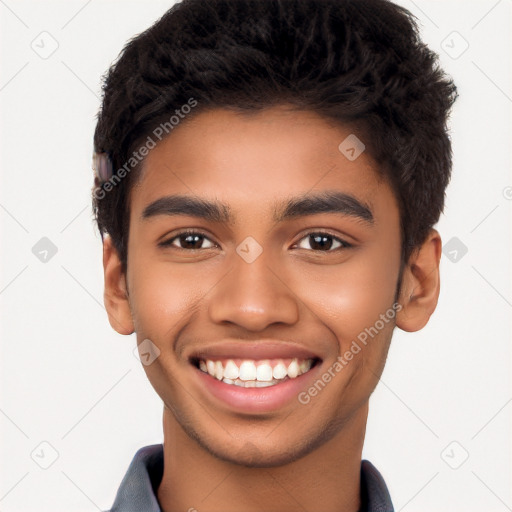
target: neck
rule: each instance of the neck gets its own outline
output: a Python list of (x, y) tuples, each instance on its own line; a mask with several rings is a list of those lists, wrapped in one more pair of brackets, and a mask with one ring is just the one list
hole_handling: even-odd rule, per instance
[(282, 466), (267, 468), (245, 467), (222, 460), (209, 453), (183, 431), (168, 408), (164, 407), (164, 474), (157, 492), (157, 497), (163, 512), (193, 511), (202, 512), (262, 512), (295, 512), (303, 510), (321, 510), (325, 512), (357, 512), (361, 507), (360, 488), (360, 477), (361, 459), (368, 409), (367, 405), (358, 410), (336, 435), (308, 455)]

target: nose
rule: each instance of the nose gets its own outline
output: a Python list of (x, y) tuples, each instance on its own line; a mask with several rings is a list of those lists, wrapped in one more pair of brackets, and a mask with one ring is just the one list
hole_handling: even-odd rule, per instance
[(224, 275), (211, 292), (208, 310), (211, 321), (218, 324), (227, 322), (235, 324), (247, 330), (258, 332), (262, 331), (272, 324), (285, 324), (292, 325), (298, 321), (299, 314), (298, 299), (287, 285), (284, 279), (262, 254), (255, 261), (248, 263), (238, 256), (234, 254), (234, 261), (228, 272)]

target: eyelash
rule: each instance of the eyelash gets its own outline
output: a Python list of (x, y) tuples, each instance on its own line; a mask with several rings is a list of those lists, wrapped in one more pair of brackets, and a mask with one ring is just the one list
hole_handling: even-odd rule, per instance
[[(324, 251), (311, 249), (314, 252), (334, 252), (338, 250), (347, 249), (353, 247), (353, 245), (338, 237), (326, 231), (310, 231), (303, 236), (296, 245), (303, 240), (312, 235), (319, 235), (329, 237), (340, 243), (340, 247)], [(187, 248), (173, 246), (172, 242), (184, 235), (198, 235), (211, 241), (207, 235), (199, 231), (186, 230), (178, 233), (168, 240), (163, 241), (158, 244), (159, 247), (172, 247), (181, 250), (186, 251), (205, 250), (203, 249), (185, 249)]]

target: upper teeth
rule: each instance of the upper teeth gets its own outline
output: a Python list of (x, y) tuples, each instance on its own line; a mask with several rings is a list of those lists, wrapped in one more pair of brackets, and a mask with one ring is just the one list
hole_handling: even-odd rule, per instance
[(229, 384), (233, 384), (248, 387), (261, 387), (273, 385), (287, 378), (295, 378), (300, 375), (309, 371), (313, 363), (313, 359), (299, 360), (295, 357), (287, 366), (283, 360), (275, 360), (271, 361), (267, 360), (260, 361), (252, 360), (242, 360), (239, 366), (234, 360), (230, 359), (226, 361), (212, 360), (208, 359), (199, 361), (199, 368), (204, 372), (212, 376)]

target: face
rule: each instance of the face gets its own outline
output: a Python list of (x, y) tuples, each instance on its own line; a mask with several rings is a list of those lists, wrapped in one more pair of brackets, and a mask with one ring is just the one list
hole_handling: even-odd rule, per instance
[[(119, 261), (114, 252), (105, 251), (106, 303), (112, 323), (120, 333), (136, 332), (139, 345), (151, 349), (153, 362), (143, 366), (150, 381), (164, 403), (172, 419), (185, 433), (218, 458), (249, 465), (277, 465), (295, 460), (341, 434), (353, 418), (365, 416), (367, 403), (382, 371), (397, 316), (396, 293), (400, 270), (400, 226), (397, 202), (389, 184), (379, 174), (367, 151), (354, 160), (337, 149), (352, 130), (330, 124), (312, 112), (294, 112), (281, 106), (247, 116), (221, 109), (202, 113), (180, 125), (147, 155), (138, 183), (131, 191), (127, 275), (119, 274)], [(117, 277), (120, 290), (125, 286), (126, 296), (114, 292)], [(408, 291), (415, 284), (406, 276)]]

